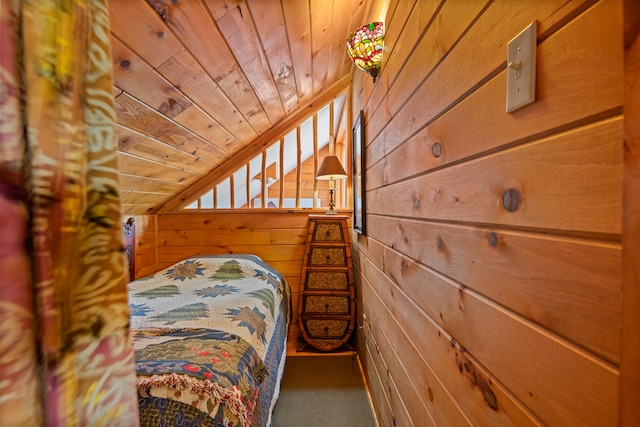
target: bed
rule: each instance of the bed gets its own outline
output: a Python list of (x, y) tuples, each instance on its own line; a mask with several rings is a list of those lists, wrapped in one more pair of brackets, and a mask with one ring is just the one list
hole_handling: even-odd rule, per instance
[(135, 357), (141, 426), (271, 426), (271, 414), (277, 399), (286, 355), (286, 338), (291, 312), (289, 286), (281, 274), (254, 255), (212, 255), (187, 258), (153, 275), (130, 282), (128, 290), (132, 333)]

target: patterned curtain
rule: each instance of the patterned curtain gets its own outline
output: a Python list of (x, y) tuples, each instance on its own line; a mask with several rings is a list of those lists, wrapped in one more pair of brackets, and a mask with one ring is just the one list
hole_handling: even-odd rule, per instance
[(127, 275), (123, 250), (117, 171), (117, 140), (115, 133), (107, 0), (0, 0), (0, 425), (97, 426), (101, 425), (138, 426), (138, 416), (133, 354), (128, 327), (129, 316), (126, 291)]

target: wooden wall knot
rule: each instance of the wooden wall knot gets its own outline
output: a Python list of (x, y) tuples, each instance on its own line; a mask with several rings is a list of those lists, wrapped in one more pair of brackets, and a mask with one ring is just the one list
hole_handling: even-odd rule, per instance
[(291, 74), (293, 72), (293, 68), (288, 64), (281, 64), (280, 68), (278, 69), (277, 76), (279, 80), (283, 81), (287, 79)]
[(511, 212), (515, 212), (519, 208), (520, 204), (520, 199), (521, 199), (519, 191), (515, 189), (509, 189), (504, 192), (502, 199), (503, 206), (507, 211)]
[(409, 268), (409, 264), (404, 257), (401, 261), (401, 265), (400, 268), (402, 275), (405, 275)]
[(498, 237), (496, 233), (495, 232), (491, 232), (488, 236), (488, 241), (490, 246), (495, 248), (497, 246), (498, 242)]
[(431, 146), (431, 153), (436, 159), (442, 156), (442, 143), (441, 145), (438, 141)]
[(437, 142), (433, 144), (431, 148), (432, 154), (435, 158), (439, 158), (442, 154), (442, 147), (440, 143), (438, 142)]
[(471, 387), (473, 388), (477, 388), (485, 402), (492, 410), (497, 411), (499, 408), (497, 397), (495, 393), (492, 389), (492, 381), (482, 370), (476, 367), (476, 362), (467, 352), (465, 348), (458, 343), (452, 338), (452, 346), (456, 349), (455, 358), (460, 374), (468, 380)]
[[(147, 3), (155, 10), (159, 17), (163, 20), (167, 20), (171, 15), (171, 7), (166, 0), (146, 0)], [(172, 6), (178, 5), (179, 1), (177, 0), (171, 0), (170, 2)]]
[(437, 240), (437, 246), (440, 251), (442, 251), (444, 248), (444, 243), (442, 238), (440, 237), (438, 237)]

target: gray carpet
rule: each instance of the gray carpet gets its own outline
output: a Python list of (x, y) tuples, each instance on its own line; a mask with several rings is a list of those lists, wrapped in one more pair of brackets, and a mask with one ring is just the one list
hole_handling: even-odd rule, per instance
[(275, 407), (273, 417), (273, 427), (325, 427), (329, 426), (342, 427), (372, 427), (376, 426), (358, 360), (351, 355), (327, 356), (290, 356), (286, 360), (279, 398)]

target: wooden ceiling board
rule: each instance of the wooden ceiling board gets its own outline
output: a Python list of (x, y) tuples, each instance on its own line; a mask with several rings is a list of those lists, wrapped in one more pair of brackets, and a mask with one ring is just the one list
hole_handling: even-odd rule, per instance
[(352, 29), (350, 26), (353, 15), (336, 14), (334, 8), (332, 20), (332, 28), (336, 28), (337, 32), (331, 32), (329, 35), (331, 39), (331, 48), (328, 57), (328, 63), (327, 78), (329, 81), (333, 81), (345, 72), (345, 65), (350, 65), (351, 62), (348, 56), (346, 44), (347, 36)]
[[(318, 106), (318, 101), (349, 82), (352, 65), (346, 53), (346, 38), (353, 28), (362, 24), (373, 0), (111, 0), (109, 4), (111, 30), (115, 104), (121, 175), (120, 185), (123, 195), (122, 211), (124, 215), (138, 215), (160, 210), (171, 200), (196, 192), (251, 153), (257, 152), (277, 138), (305, 113)], [(192, 191), (189, 185), (199, 183)]]
[(170, 182), (187, 183), (191, 183), (199, 174), (189, 171), (185, 169), (147, 159), (126, 153), (120, 152), (118, 155), (118, 166), (121, 173), (147, 178), (151, 178), (157, 180), (162, 180)]
[(224, 153), (217, 147), (211, 144), (169, 118), (139, 102), (126, 94), (122, 94), (115, 99), (115, 106), (118, 121), (121, 125), (147, 135), (153, 139), (156, 139), (189, 153), (199, 156), (215, 164), (219, 164), (224, 157)]
[(150, 138), (146, 136), (137, 135), (134, 131), (122, 128), (119, 128), (119, 137), (121, 141), (124, 139), (135, 141), (132, 143), (124, 143), (128, 146), (124, 151), (129, 154), (143, 158), (153, 160), (160, 163), (170, 165), (178, 168), (185, 169), (198, 174), (206, 173), (212, 168), (213, 164), (188, 153), (179, 150), (172, 146)]
[(179, 191), (185, 188), (188, 184), (170, 181), (166, 181), (133, 175), (121, 172), (119, 175), (119, 183), (121, 188), (121, 192), (148, 193), (162, 193), (168, 195), (174, 194)]
[(167, 28), (163, 21), (145, 1), (135, 0), (111, 0), (109, 4), (110, 24), (112, 33), (117, 35), (123, 42), (147, 61), (153, 68), (158, 66), (183, 49), (181, 43)]
[(298, 93), (299, 98), (301, 103), (310, 100), (313, 94), (312, 81), (313, 83), (312, 60), (311, 37), (311, 19), (309, 9), (309, 3), (306, 1), (288, 0), (282, 0), (282, 4), (285, 18), (285, 23), (287, 30), (287, 36), (290, 49)]
[(162, 193), (144, 193), (128, 191), (122, 192), (121, 190), (121, 203), (128, 204), (134, 204), (132, 203), (141, 204), (153, 204), (158, 197), (166, 197), (166, 194)]
[(114, 84), (125, 92), (165, 115), (172, 118), (190, 106), (191, 102), (188, 98), (132, 52), (114, 36), (111, 41)]
[(229, 47), (229, 42), (224, 38), (205, 5), (200, 1), (195, 0), (174, 2), (169, 0), (148, 0), (163, 19), (171, 30), (189, 51), (195, 52), (194, 56), (208, 74), (220, 85), (239, 111), (258, 133), (270, 127), (271, 124), (246, 74), (243, 73), (236, 57)]
[(233, 10), (217, 21), (218, 26), (230, 47), (236, 55), (237, 60), (245, 75), (252, 85), (254, 91), (268, 117), (271, 125), (279, 122), (284, 116), (284, 111), (277, 87), (263, 49), (261, 40), (256, 30), (250, 13), (245, 2), (236, 6)]
[(151, 204), (133, 203), (123, 203), (121, 200), (121, 212), (123, 216), (140, 215), (150, 212), (155, 208), (155, 204), (149, 203)]
[(211, 143), (228, 155), (237, 151), (244, 146), (236, 137), (214, 120), (204, 111), (194, 105), (188, 108), (175, 117), (175, 121), (210, 143)]
[(331, 46), (331, 32), (326, 30), (333, 24), (333, 6), (334, 0), (311, 0), (311, 8), (310, 10), (312, 23), (313, 22), (318, 24), (311, 27), (311, 38), (313, 81), (313, 92), (317, 93), (321, 88), (325, 86), (328, 80), (328, 74)]
[(226, 130), (244, 145), (255, 138), (257, 134), (248, 122), (240, 113), (223, 90), (206, 72), (189, 51), (185, 51), (177, 54), (162, 65), (158, 70), (173, 84), (177, 87), (205, 112), (215, 120), (217, 124)]
[(289, 113), (297, 107), (298, 99), (296, 85), (291, 56), (288, 45), (283, 12), (281, 8), (274, 7), (266, 2), (253, 2), (251, 5), (251, 14), (254, 18), (255, 27), (265, 53), (266, 59), (269, 65), (271, 74), (275, 77), (275, 84), (277, 85), (283, 107), (285, 113)]
[(180, 1), (175, 3), (170, 0), (147, 0), (162, 18), (167, 26), (186, 48), (190, 51), (196, 53), (196, 57), (215, 80), (222, 78), (231, 72), (237, 65), (232, 52), (229, 49), (223, 37), (205, 5), (200, 1)]
[(349, 15), (350, 20), (346, 29), (344, 32), (340, 29), (335, 31), (332, 36), (336, 38), (333, 43), (337, 43), (338, 48), (336, 50), (338, 56), (341, 51), (343, 56), (344, 55), (339, 75), (350, 74), (354, 66), (347, 52), (347, 40), (353, 31), (357, 28), (366, 23), (366, 18), (370, 8), (370, 2), (354, 2), (351, 15)]

